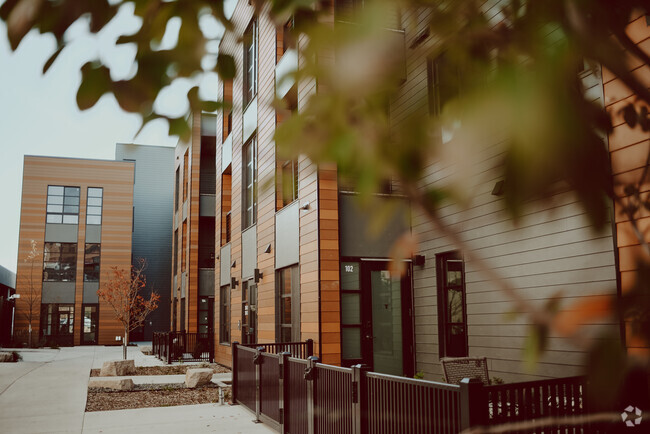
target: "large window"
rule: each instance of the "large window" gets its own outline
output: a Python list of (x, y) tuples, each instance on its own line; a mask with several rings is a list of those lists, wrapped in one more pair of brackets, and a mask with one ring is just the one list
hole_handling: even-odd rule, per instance
[(78, 224), (80, 189), (79, 187), (59, 186), (48, 186), (47, 205), (47, 210), (46, 223)]
[(43, 281), (75, 281), (77, 250), (77, 243), (59, 243), (45, 242), (44, 248)]
[(63, 346), (73, 346), (74, 316), (74, 305), (70, 304), (41, 304), (40, 333), (45, 340), (47, 345), (51, 345), (55, 344)]
[(102, 214), (103, 192), (103, 188), (99, 188), (89, 187), (87, 191), (87, 211), (86, 224), (93, 224), (98, 225), (102, 223)]
[(181, 236), (182, 240), (181, 245), (181, 272), (185, 272), (186, 270), (187, 246), (187, 219), (185, 219), (182, 224), (182, 231)]
[(84, 271), (84, 281), (93, 282), (98, 282), (100, 274), (100, 244), (94, 243), (86, 243), (85, 246)]
[(222, 286), (220, 289), (220, 295), (219, 330), (219, 342), (225, 344), (230, 344), (230, 286)]
[(243, 230), (256, 223), (257, 205), (257, 155), (256, 137), (254, 136), (243, 147)]
[(180, 307), (180, 331), (183, 332), (186, 330), (185, 321), (185, 297), (181, 298)]
[(174, 192), (175, 198), (175, 210), (178, 211), (179, 207), (179, 198), (180, 190), (179, 192), (180, 180), (180, 168), (179, 166), (176, 170), (175, 177), (175, 188)]
[(243, 106), (245, 107), (255, 98), (257, 91), (257, 21), (254, 17), (243, 36), (244, 44), (244, 74), (243, 97)]
[(173, 258), (173, 275), (176, 276), (178, 271), (178, 252), (179, 248), (178, 241), (178, 229), (176, 229), (174, 233), (174, 238), (173, 249), (174, 253)]
[(439, 357), (463, 357), (468, 355), (466, 311), (464, 272), (464, 266), (463, 261), (458, 252), (449, 252), (436, 256), (438, 288), (439, 341)]
[(214, 302), (214, 298), (209, 297), (205, 296), (199, 296), (198, 315), (198, 333), (213, 334), (213, 322)]
[(296, 342), (300, 341), (300, 301), (299, 278), (299, 265), (282, 269), (277, 272), (277, 305), (276, 326), (278, 342)]
[(82, 337), (81, 344), (97, 345), (97, 329), (99, 321), (99, 304), (83, 304), (83, 314)]

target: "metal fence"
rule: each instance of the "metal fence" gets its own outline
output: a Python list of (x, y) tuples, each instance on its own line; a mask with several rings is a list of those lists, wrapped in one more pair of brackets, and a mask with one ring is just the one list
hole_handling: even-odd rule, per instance
[(255, 349), (235, 343), (232, 344), (233, 358), (233, 402), (244, 405), (254, 412), (257, 420), (266, 423), (281, 433), (336, 434), (387, 433), (457, 433), (467, 428), (558, 417), (556, 424), (536, 429), (536, 433), (576, 433), (607, 432), (607, 428), (576, 424), (569, 425), (570, 417), (587, 414), (586, 397), (587, 384), (584, 376), (491, 386), (484, 386), (479, 379), (463, 379), (459, 385), (455, 385), (369, 372), (362, 365), (346, 368), (321, 364), (315, 356), (307, 359), (294, 358), (287, 352), (277, 354), (267, 353), (262, 346)]
[(194, 362), (203, 361), (212, 363), (214, 360), (214, 346), (213, 335), (206, 333), (168, 332), (154, 332), (152, 342), (152, 350), (153, 354), (163, 361), (169, 364), (175, 361)]
[(290, 353), (291, 357), (305, 359), (313, 355), (313, 339), (309, 339), (304, 342), (274, 343), (237, 344), (241, 347), (245, 347), (257, 349), (262, 347), (264, 352), (274, 354), (279, 354), (285, 352)]

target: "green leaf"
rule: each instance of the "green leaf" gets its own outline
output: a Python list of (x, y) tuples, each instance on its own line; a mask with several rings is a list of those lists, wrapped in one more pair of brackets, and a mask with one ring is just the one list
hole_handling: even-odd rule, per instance
[(88, 62), (81, 67), (82, 80), (77, 93), (77, 105), (81, 110), (85, 110), (94, 106), (104, 93), (109, 92), (111, 83), (110, 72), (106, 67), (96, 62)]
[(220, 53), (217, 58), (216, 71), (222, 80), (229, 80), (234, 78), (236, 74), (236, 68), (234, 58), (230, 55)]
[(191, 129), (188, 123), (184, 117), (177, 118), (168, 118), (169, 130), (169, 135), (175, 135), (179, 137), (183, 141), (189, 141), (191, 134)]

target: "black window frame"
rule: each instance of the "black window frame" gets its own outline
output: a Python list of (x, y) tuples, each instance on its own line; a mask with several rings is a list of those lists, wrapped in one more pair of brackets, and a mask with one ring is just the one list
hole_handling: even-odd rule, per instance
[[(76, 281), (77, 246), (77, 243), (45, 242), (44, 244), (43, 265), (43, 282), (72, 282)], [(47, 248), (52, 245), (60, 245), (56, 257), (54, 255), (51, 248)], [(61, 260), (64, 255), (73, 255), (74, 255), (72, 259), (65, 262)], [(52, 276), (58, 276), (62, 275), (64, 271), (69, 278), (52, 278)], [(47, 266), (47, 264), (59, 264), (59, 267)], [(62, 264), (69, 264), (68, 268), (64, 270)]]
[[(296, 264), (291, 266), (285, 267), (276, 271), (276, 342), (299, 342), (301, 339), (300, 297), (300, 278), (299, 265)], [(286, 318), (283, 315), (284, 300), (289, 300), (290, 312), (290, 323), (282, 320)], [(286, 277), (290, 278), (290, 286), (289, 291), (283, 291), (286, 285)]]
[[(99, 317), (99, 303), (83, 303), (82, 306), (82, 321), (80, 333), (81, 333), (81, 345), (97, 345), (98, 341)], [(86, 315), (87, 309), (90, 309), (91, 332), (86, 332)], [(91, 334), (94, 333), (94, 339), (90, 340), (87, 339), (87, 334)]]
[(244, 110), (254, 100), (257, 95), (258, 87), (258, 28), (257, 17), (253, 17), (246, 30), (243, 35), (243, 84), (242, 88), (243, 98), (243, 104)]
[[(73, 224), (77, 225), (79, 222), (80, 190), (80, 186), (48, 185), (47, 189), (46, 210), (46, 223), (53, 224)], [(60, 221), (56, 221), (57, 217), (60, 217)], [(58, 189), (61, 189), (60, 193)]]
[(231, 313), (231, 294), (230, 285), (220, 286), (219, 311), (219, 343), (223, 345), (230, 345), (231, 329), (230, 331)]
[(257, 177), (257, 138), (255, 134), (242, 146), (242, 231), (256, 224), (257, 216), (257, 186), (258, 182)]
[[(457, 251), (451, 251), (436, 255), (437, 296), (438, 312), (439, 357), (467, 357), (469, 353), (468, 336), (465, 266), (462, 255)], [(463, 323), (450, 321), (448, 307), (449, 300), (448, 296), (449, 290), (459, 291), (461, 295), (462, 317)], [(449, 284), (448, 277), (448, 265), (451, 261), (459, 263), (461, 282), (460, 284)], [(462, 344), (462, 348), (452, 348), (451, 343), (451, 335), (453, 327), (464, 327), (464, 336)]]
[[(84, 273), (83, 278), (84, 282), (99, 282), (100, 278), (100, 274), (101, 268), (100, 269), (101, 259), (101, 243), (85, 243), (84, 250)], [(96, 255), (90, 256), (89, 255), (89, 248), (92, 248), (92, 246), (97, 246)], [(97, 258), (91, 263), (89, 263), (89, 258)], [(90, 252), (91, 254), (96, 252)]]
[(103, 187), (88, 187), (87, 190), (86, 225), (102, 225), (103, 207)]

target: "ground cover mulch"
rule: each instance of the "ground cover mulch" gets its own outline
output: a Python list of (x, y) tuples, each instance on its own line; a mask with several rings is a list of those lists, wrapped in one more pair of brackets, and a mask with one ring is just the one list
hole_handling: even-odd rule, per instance
[[(168, 384), (141, 384), (135, 385), (132, 391), (117, 391), (101, 388), (88, 388), (86, 412), (142, 408), (215, 403), (219, 403), (219, 388), (215, 383), (195, 388), (187, 388), (184, 383), (172, 383)], [(189, 368), (212, 368), (215, 373), (230, 373), (230, 369), (218, 364), (203, 363), (198, 365), (172, 365), (148, 367), (136, 367), (135, 376), (156, 375), (184, 375)], [(90, 377), (98, 377), (101, 369), (91, 369)], [(225, 401), (230, 400), (230, 388), (224, 388)]]
[[(151, 375), (185, 375), (187, 370), (187, 369), (198, 368), (212, 368), (215, 373), (230, 373), (231, 369), (215, 363), (203, 363), (198, 365), (170, 365), (146, 367), (136, 367), (136, 371), (134, 375), (138, 376)], [(98, 377), (100, 373), (100, 369), (92, 369), (90, 373), (90, 377)]]
[[(219, 403), (219, 387), (213, 384), (195, 388), (187, 388), (182, 384), (157, 384), (155, 385), (136, 385), (132, 391), (116, 391), (101, 389), (89, 389), (87, 399), (86, 412), (156, 407), (161, 407), (215, 403)], [(225, 393), (225, 403), (230, 397), (230, 388), (226, 388)]]

